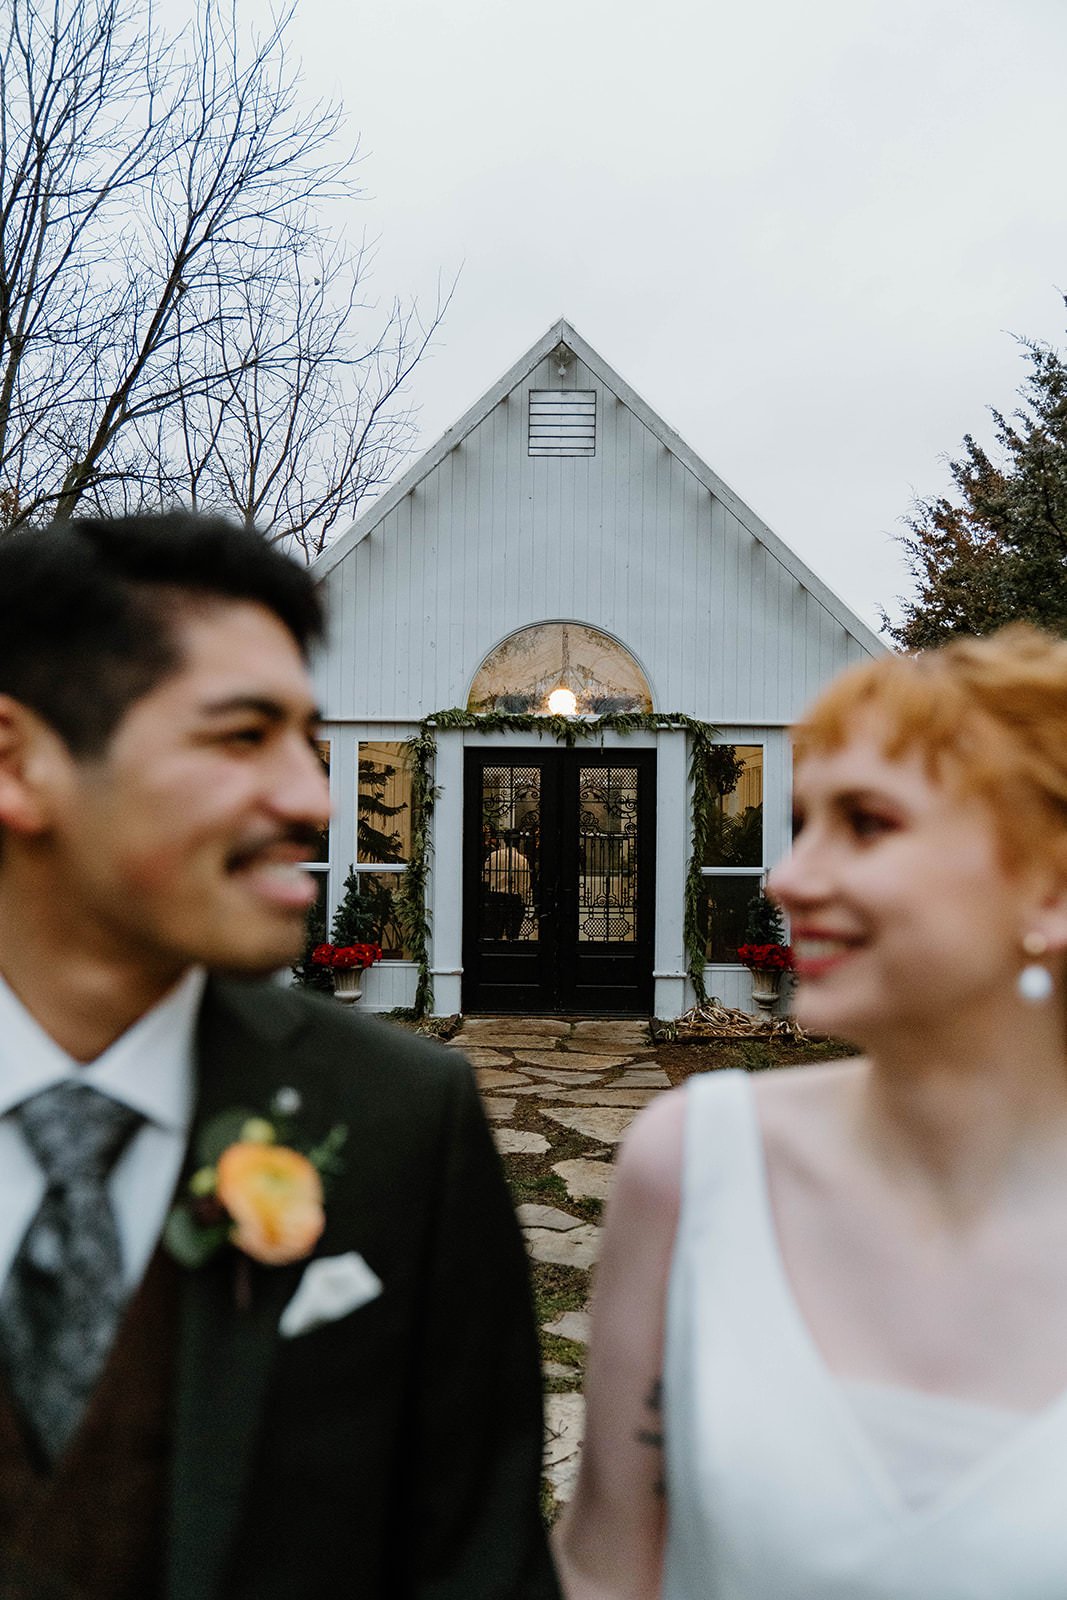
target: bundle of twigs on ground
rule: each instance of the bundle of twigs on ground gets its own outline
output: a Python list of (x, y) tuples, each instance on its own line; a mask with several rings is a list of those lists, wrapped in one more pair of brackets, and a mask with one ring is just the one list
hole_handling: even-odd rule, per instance
[(727, 1006), (713, 996), (696, 1005), (669, 1024), (670, 1037), (682, 1039), (693, 1038), (749, 1038), (756, 1037), (788, 1043), (805, 1044), (809, 1038), (791, 1017), (757, 1018), (744, 1011)]

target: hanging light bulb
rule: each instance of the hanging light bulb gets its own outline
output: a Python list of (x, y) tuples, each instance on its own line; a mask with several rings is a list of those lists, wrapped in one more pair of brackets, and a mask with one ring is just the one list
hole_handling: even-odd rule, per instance
[(575, 692), (562, 685), (552, 691), (548, 697), (547, 704), (549, 712), (556, 715), (573, 716), (577, 714), (577, 700)]

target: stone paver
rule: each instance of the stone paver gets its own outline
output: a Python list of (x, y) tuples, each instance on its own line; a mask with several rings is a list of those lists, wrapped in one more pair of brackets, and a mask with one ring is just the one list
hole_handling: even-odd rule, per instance
[(532, 1202), (523, 1204), (517, 1207), (517, 1215), (521, 1226), (525, 1228), (536, 1227), (567, 1231), (581, 1225), (581, 1219), (552, 1206)]
[(464, 1041), (450, 1043), (448, 1048), (456, 1049), (474, 1066), (480, 1068), (501, 1068), (509, 1066), (511, 1062), (510, 1054), (493, 1049), (478, 1047), (468, 1047)]
[(493, 1136), (499, 1151), (502, 1155), (517, 1154), (543, 1154), (549, 1150), (549, 1142), (542, 1134), (504, 1127), (493, 1127)]
[(557, 1500), (565, 1503), (572, 1497), (577, 1478), (581, 1444), (584, 1430), (584, 1397), (577, 1392), (545, 1395), (545, 1441), (544, 1468), (545, 1476), (551, 1484)]
[[(529, 1034), (503, 1035), (495, 1033), (476, 1036), (476, 1048), (504, 1052), (508, 1052), (521, 1048), (544, 1050), (553, 1050), (564, 1041), (551, 1037)], [(466, 1043), (461, 1032), (456, 1038), (461, 1048), (465, 1049)]]
[(546, 1107), (542, 1114), (546, 1117), (591, 1139), (606, 1143), (618, 1143), (635, 1116), (637, 1111), (616, 1107), (598, 1107), (578, 1108)]
[(530, 1051), (522, 1049), (515, 1051), (516, 1062), (546, 1069), (567, 1070), (571, 1069), (603, 1072), (630, 1064), (633, 1056), (616, 1054), (608, 1056), (599, 1056), (583, 1052), (551, 1053), (544, 1051)]
[(542, 1068), (531, 1067), (524, 1064), (523, 1070), (529, 1078), (567, 1087), (598, 1083), (605, 1075), (605, 1070), (597, 1071), (565, 1070), (550, 1070)]
[(525, 1097), (538, 1096), (542, 1098), (554, 1099), (567, 1087), (564, 1081), (554, 1081), (549, 1083), (542, 1082), (534, 1084), (528, 1083), (522, 1087), (517, 1087), (513, 1090), (516, 1095)]
[(521, 1085), (530, 1086), (531, 1079), (513, 1070), (501, 1070), (494, 1068), (482, 1068), (477, 1071), (476, 1075), (479, 1088), (484, 1091), (515, 1088)]
[[(617, 1143), (639, 1110), (671, 1085), (666, 1073), (656, 1066), (647, 1025), (639, 1020), (588, 1019), (573, 1023), (551, 1018), (482, 1017), (467, 1020), (452, 1042), (474, 1065), (497, 1147), (503, 1156), (549, 1154), (558, 1139), (509, 1125), (522, 1098), (551, 1123), (611, 1146)], [(543, 1363), (546, 1378), (569, 1385), (567, 1392), (546, 1394), (545, 1477), (559, 1502), (570, 1499), (576, 1482), (584, 1425), (584, 1402), (579, 1369), (555, 1360)], [(595, 1264), (602, 1229), (559, 1207), (532, 1201), (517, 1207), (526, 1247), (533, 1261), (590, 1270)], [(573, 1200), (607, 1201), (615, 1174), (611, 1159), (582, 1158), (557, 1162), (551, 1169), (562, 1181)], [(566, 1312), (544, 1327), (549, 1333), (585, 1344), (589, 1340), (590, 1320), (587, 1310)]]
[(592, 1224), (580, 1223), (575, 1227), (563, 1233), (551, 1228), (525, 1228), (524, 1233), (527, 1250), (534, 1259), (552, 1264), (572, 1266), (587, 1270), (595, 1264), (602, 1229)]
[(507, 1122), (514, 1114), (516, 1102), (514, 1098), (484, 1096), (482, 1101), (485, 1112), (490, 1121)]
[(516, 1094), (526, 1097), (538, 1097), (553, 1103), (567, 1099), (566, 1085), (559, 1083), (542, 1083), (515, 1090)]
[(615, 1081), (616, 1086), (637, 1087), (644, 1087), (667, 1090), (671, 1088), (671, 1082), (665, 1071), (657, 1067), (634, 1067), (625, 1069)]
[(574, 1090), (554, 1090), (559, 1103), (571, 1105), (642, 1108), (658, 1096), (659, 1091), (651, 1088), (609, 1085), (601, 1088), (582, 1088)]
[(612, 1020), (608, 1019), (591, 1019), (573, 1023), (573, 1037), (578, 1038), (590, 1037), (600, 1039), (613, 1038), (620, 1041), (631, 1041), (649, 1042), (650, 1036), (648, 1024), (637, 1019)]
[(550, 1018), (524, 1018), (499, 1016), (495, 1017), (478, 1017), (465, 1019), (460, 1030), (460, 1035), (478, 1035), (495, 1034), (501, 1037), (523, 1034), (560, 1038), (570, 1034), (571, 1025), (564, 1021)]
[(577, 1158), (560, 1162), (552, 1166), (552, 1171), (561, 1177), (572, 1198), (577, 1199), (588, 1198), (606, 1201), (609, 1196), (614, 1176), (614, 1167), (609, 1161)]
[(588, 1343), (591, 1329), (591, 1316), (587, 1310), (564, 1312), (550, 1324), (543, 1324), (545, 1332), (580, 1343)]
[(627, 1051), (629, 1059), (651, 1056), (655, 1050), (655, 1046), (647, 1040), (643, 1042), (607, 1039), (582, 1038), (561, 1041), (561, 1053), (568, 1055), (580, 1053), (595, 1056), (614, 1056)]

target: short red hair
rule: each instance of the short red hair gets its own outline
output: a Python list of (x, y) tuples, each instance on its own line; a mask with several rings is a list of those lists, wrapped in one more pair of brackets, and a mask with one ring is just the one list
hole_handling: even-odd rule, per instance
[(906, 655), (889, 655), (851, 669), (833, 681), (793, 731), (796, 757), (840, 749), (861, 722), (879, 731), (885, 753), (892, 760), (914, 751), (924, 756), (930, 773), (990, 802), (1008, 856), (1017, 865), (1045, 856), (1067, 876), (1067, 642), (1019, 622), (982, 639), (962, 637), (939, 648)]

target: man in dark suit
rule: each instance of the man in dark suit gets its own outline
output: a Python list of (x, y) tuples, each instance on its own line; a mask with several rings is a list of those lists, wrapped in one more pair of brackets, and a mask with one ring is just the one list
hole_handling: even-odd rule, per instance
[[(309, 577), (252, 533), (220, 522), (175, 515), (75, 524), (0, 540), (0, 1594), (7, 1600), (295, 1600), (349, 1594), (362, 1600), (549, 1600), (557, 1594), (538, 1513), (541, 1415), (536, 1343), (521, 1240), (470, 1072), (449, 1052), (261, 979), (298, 951), (312, 886), (300, 868), (329, 812), (304, 655), (322, 622)], [(272, 1120), (309, 1149), (339, 1128), (347, 1135), (314, 1228), (260, 1246), (226, 1239), (202, 1265), (179, 1265), (159, 1242), (176, 1196), (198, 1238), (220, 1227), (221, 1174), (198, 1172), (197, 1139), (222, 1116), (235, 1118), (235, 1143)], [(267, 1233), (276, 1194), (248, 1188)]]

